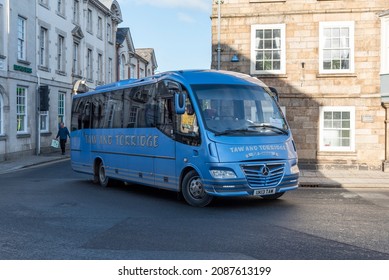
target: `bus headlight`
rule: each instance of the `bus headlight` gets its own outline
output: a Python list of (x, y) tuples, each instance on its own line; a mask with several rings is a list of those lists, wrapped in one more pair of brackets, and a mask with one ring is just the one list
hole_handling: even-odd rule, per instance
[(213, 169), (209, 171), (213, 177), (213, 178), (218, 179), (228, 179), (237, 178), (236, 173), (235, 175), (234, 171), (230, 170), (217, 169)]
[(294, 164), (291, 168), (291, 174), (295, 174), (299, 173), (299, 168), (297, 164), (295, 166)]

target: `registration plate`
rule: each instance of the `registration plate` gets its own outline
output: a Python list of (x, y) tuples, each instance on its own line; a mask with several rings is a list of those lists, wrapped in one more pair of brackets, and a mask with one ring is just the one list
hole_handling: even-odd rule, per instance
[(270, 188), (266, 189), (262, 189), (254, 190), (254, 195), (256, 196), (275, 194), (276, 192), (276, 188)]

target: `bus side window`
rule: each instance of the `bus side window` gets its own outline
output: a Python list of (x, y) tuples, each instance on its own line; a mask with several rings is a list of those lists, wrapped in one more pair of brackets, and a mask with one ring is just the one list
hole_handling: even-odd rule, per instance
[(157, 83), (156, 102), (156, 127), (165, 134), (170, 137), (173, 137), (173, 108), (174, 110), (173, 103), (173, 97), (170, 93), (164, 82)]
[(81, 117), (82, 127), (83, 129), (91, 127), (90, 126), (90, 115), (91, 105), (89, 101), (87, 101), (84, 106), (83, 109)]
[[(186, 101), (186, 109), (184, 114), (180, 115), (176, 115), (176, 140), (185, 144), (189, 145), (196, 146), (200, 145), (200, 140), (199, 129), (197, 121), (197, 117), (195, 113), (191, 102), (189, 98), (187, 98)], [(188, 97), (188, 93), (186, 96)]]

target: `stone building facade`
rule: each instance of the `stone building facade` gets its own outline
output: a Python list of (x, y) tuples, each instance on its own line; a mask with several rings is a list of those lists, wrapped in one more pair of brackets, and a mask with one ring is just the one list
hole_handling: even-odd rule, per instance
[[(99, 85), (116, 81), (120, 78), (120, 70), (126, 71), (121, 73), (123, 78), (130, 78), (128, 60), (121, 61), (119, 55), (124, 55), (129, 59), (132, 53), (136, 57), (136, 52), (132, 45), (125, 44), (124, 48), (119, 50), (116, 35), (119, 25), (122, 21), (122, 13), (118, 2), (114, 0), (42, 0), (28, 1), (0, 0), (0, 161), (31, 154), (51, 151), (50, 142), (57, 134), (59, 122), (70, 123), (71, 105), (73, 87), (77, 81), (82, 80), (92, 89)], [(39, 97), (40, 89), (49, 89), (49, 95), (48, 108), (43, 108)]]
[[(212, 67), (242, 72), (257, 77), (279, 91), (281, 106), (285, 107), (287, 119), (292, 129), (298, 150), (300, 167), (313, 169), (331, 168), (356, 169), (382, 169), (388, 159), (387, 147), (388, 143), (385, 122), (387, 115), (382, 103), (380, 84), (383, 78), (381, 71), (382, 57), (381, 53), (383, 32), (380, 25), (386, 18), (389, 4), (387, 0), (368, 1), (360, 0), (226, 0), (213, 3), (212, 18)], [(385, 47), (389, 46), (387, 41)]]

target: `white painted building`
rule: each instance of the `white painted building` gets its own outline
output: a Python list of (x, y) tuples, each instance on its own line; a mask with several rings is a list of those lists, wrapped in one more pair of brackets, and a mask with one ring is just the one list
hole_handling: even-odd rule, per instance
[(127, 26), (126, 28), (118, 28), (116, 36), (116, 42), (118, 49), (118, 71), (117, 69), (118, 76), (118, 80), (121, 80), (131, 78), (135, 79), (142, 78), (149, 76), (154, 75), (157, 68), (158, 67), (156, 58), (155, 53), (153, 48), (139, 48), (135, 49), (133, 41), (131, 35), (130, 30)]
[[(65, 125), (70, 122), (72, 88), (75, 82), (82, 79), (91, 88), (120, 79), (119, 64), (119, 47), (116, 43), (116, 33), (118, 26), (122, 21), (122, 15), (118, 1), (112, 0), (34, 0), (35, 5), (27, 0), (0, 0), (0, 161), (22, 156), (49, 151), (51, 141), (57, 134), (59, 122), (64, 121)], [(40, 109), (39, 90), (41, 86), (47, 86), (49, 90), (49, 107), (47, 111)], [(131, 45), (133, 57), (136, 57), (135, 49)], [(124, 78), (130, 75), (122, 73)], [(129, 59), (127, 65), (132, 64)]]

